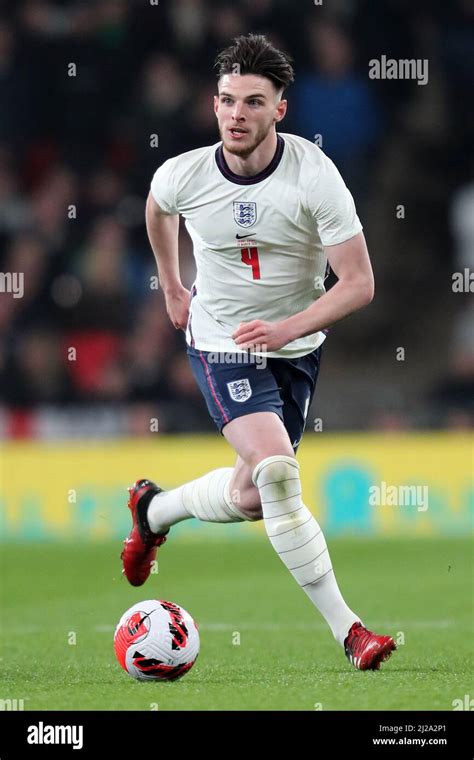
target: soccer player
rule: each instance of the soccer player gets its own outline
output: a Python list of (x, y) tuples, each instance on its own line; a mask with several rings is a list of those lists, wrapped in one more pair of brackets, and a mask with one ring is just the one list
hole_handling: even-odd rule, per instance
[[(133, 526), (122, 551), (124, 573), (131, 584), (139, 587), (147, 578), (158, 547), (166, 541), (171, 526), (190, 517), (217, 523), (262, 520), (274, 550), (326, 621), (351, 663), (360, 670), (377, 669), (396, 647), (393, 638), (370, 632), (341, 596), (322, 529), (302, 500), (299, 467), (296, 457), (318, 374), (326, 327), (371, 302), (374, 293), (373, 275), (361, 225), (351, 195), (333, 163), (316, 145), (296, 135), (276, 132), (276, 125), (283, 120), (288, 105), (282, 94), (294, 78), (290, 59), (260, 34), (239, 37), (217, 57), (218, 91), (213, 101), (221, 142), (181, 154), (164, 162), (154, 174), (146, 208), (147, 231), (156, 259), (168, 314), (175, 328), (185, 330), (189, 362), (213, 420), (238, 456), (234, 467), (218, 468), (193, 481), (166, 492), (150, 480), (140, 479), (129, 490)], [(181, 284), (178, 257), (179, 215), (183, 216), (194, 247), (197, 275), (190, 292)], [(324, 280), (328, 262), (339, 280), (326, 294)]]

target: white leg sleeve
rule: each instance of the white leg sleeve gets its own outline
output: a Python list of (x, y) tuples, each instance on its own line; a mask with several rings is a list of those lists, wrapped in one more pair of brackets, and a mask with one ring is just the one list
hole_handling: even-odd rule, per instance
[(293, 576), (326, 620), (334, 636), (342, 645), (352, 624), (360, 619), (346, 604), (337, 585), (328, 550), (322, 530), (312, 514), (301, 500), (301, 487), (298, 462), (293, 458), (283, 455), (266, 458), (256, 466), (252, 478), (260, 493), (265, 527), (268, 536), (275, 550)]
[(172, 525), (183, 520), (193, 517), (203, 521), (220, 523), (239, 522), (251, 519), (238, 510), (232, 501), (229, 491), (229, 486), (234, 468), (228, 467), (214, 470), (197, 479), (169, 491), (165, 491), (153, 497), (148, 508), (147, 515), (151, 530), (156, 533), (161, 533), (165, 531)]

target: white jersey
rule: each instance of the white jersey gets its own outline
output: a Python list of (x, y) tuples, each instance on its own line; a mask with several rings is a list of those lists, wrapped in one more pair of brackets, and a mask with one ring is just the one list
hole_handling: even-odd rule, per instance
[[(258, 175), (243, 177), (232, 173), (225, 160), (221, 142), (181, 154), (164, 162), (154, 175), (150, 186), (153, 197), (165, 213), (182, 215), (193, 243), (197, 274), (191, 293), (190, 313), (186, 334), (187, 343), (203, 351), (241, 353), (231, 336), (240, 323), (253, 320), (280, 321), (306, 309), (325, 292), (324, 283), (327, 261), (323, 247), (341, 243), (355, 236), (362, 228), (350, 193), (333, 163), (316, 145), (301, 137), (285, 133), (277, 135), (277, 150), (270, 164)], [(309, 353), (323, 342), (326, 334), (319, 332), (291, 341), (276, 352), (251, 351), (261, 356), (295, 358)]]

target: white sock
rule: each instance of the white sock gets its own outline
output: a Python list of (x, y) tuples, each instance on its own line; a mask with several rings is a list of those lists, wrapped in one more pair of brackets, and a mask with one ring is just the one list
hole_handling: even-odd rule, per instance
[(254, 470), (252, 478), (260, 493), (265, 529), (274, 549), (329, 625), (336, 640), (342, 645), (352, 624), (361, 619), (346, 605), (337, 584), (322, 530), (312, 514), (301, 500), (301, 487), (298, 462), (290, 457), (282, 455), (268, 457), (259, 463)]
[(187, 483), (177, 488), (157, 494), (151, 499), (148, 509), (147, 516), (150, 528), (155, 533), (163, 533), (171, 526), (181, 521), (194, 517), (200, 520), (219, 523), (238, 522), (251, 519), (238, 510), (232, 501), (229, 491), (229, 484), (234, 468), (228, 467), (214, 470), (195, 480)]

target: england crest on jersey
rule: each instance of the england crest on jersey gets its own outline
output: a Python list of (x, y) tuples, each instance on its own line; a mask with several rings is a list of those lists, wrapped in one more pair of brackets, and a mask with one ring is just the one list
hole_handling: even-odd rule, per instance
[(242, 227), (247, 228), (252, 226), (256, 223), (257, 217), (256, 202), (248, 202), (234, 201), (233, 204), (234, 220)]
[(248, 378), (243, 378), (245, 379), (241, 379), (227, 383), (229, 394), (232, 399), (237, 402), (244, 402), (250, 398), (252, 394), (252, 390)]

